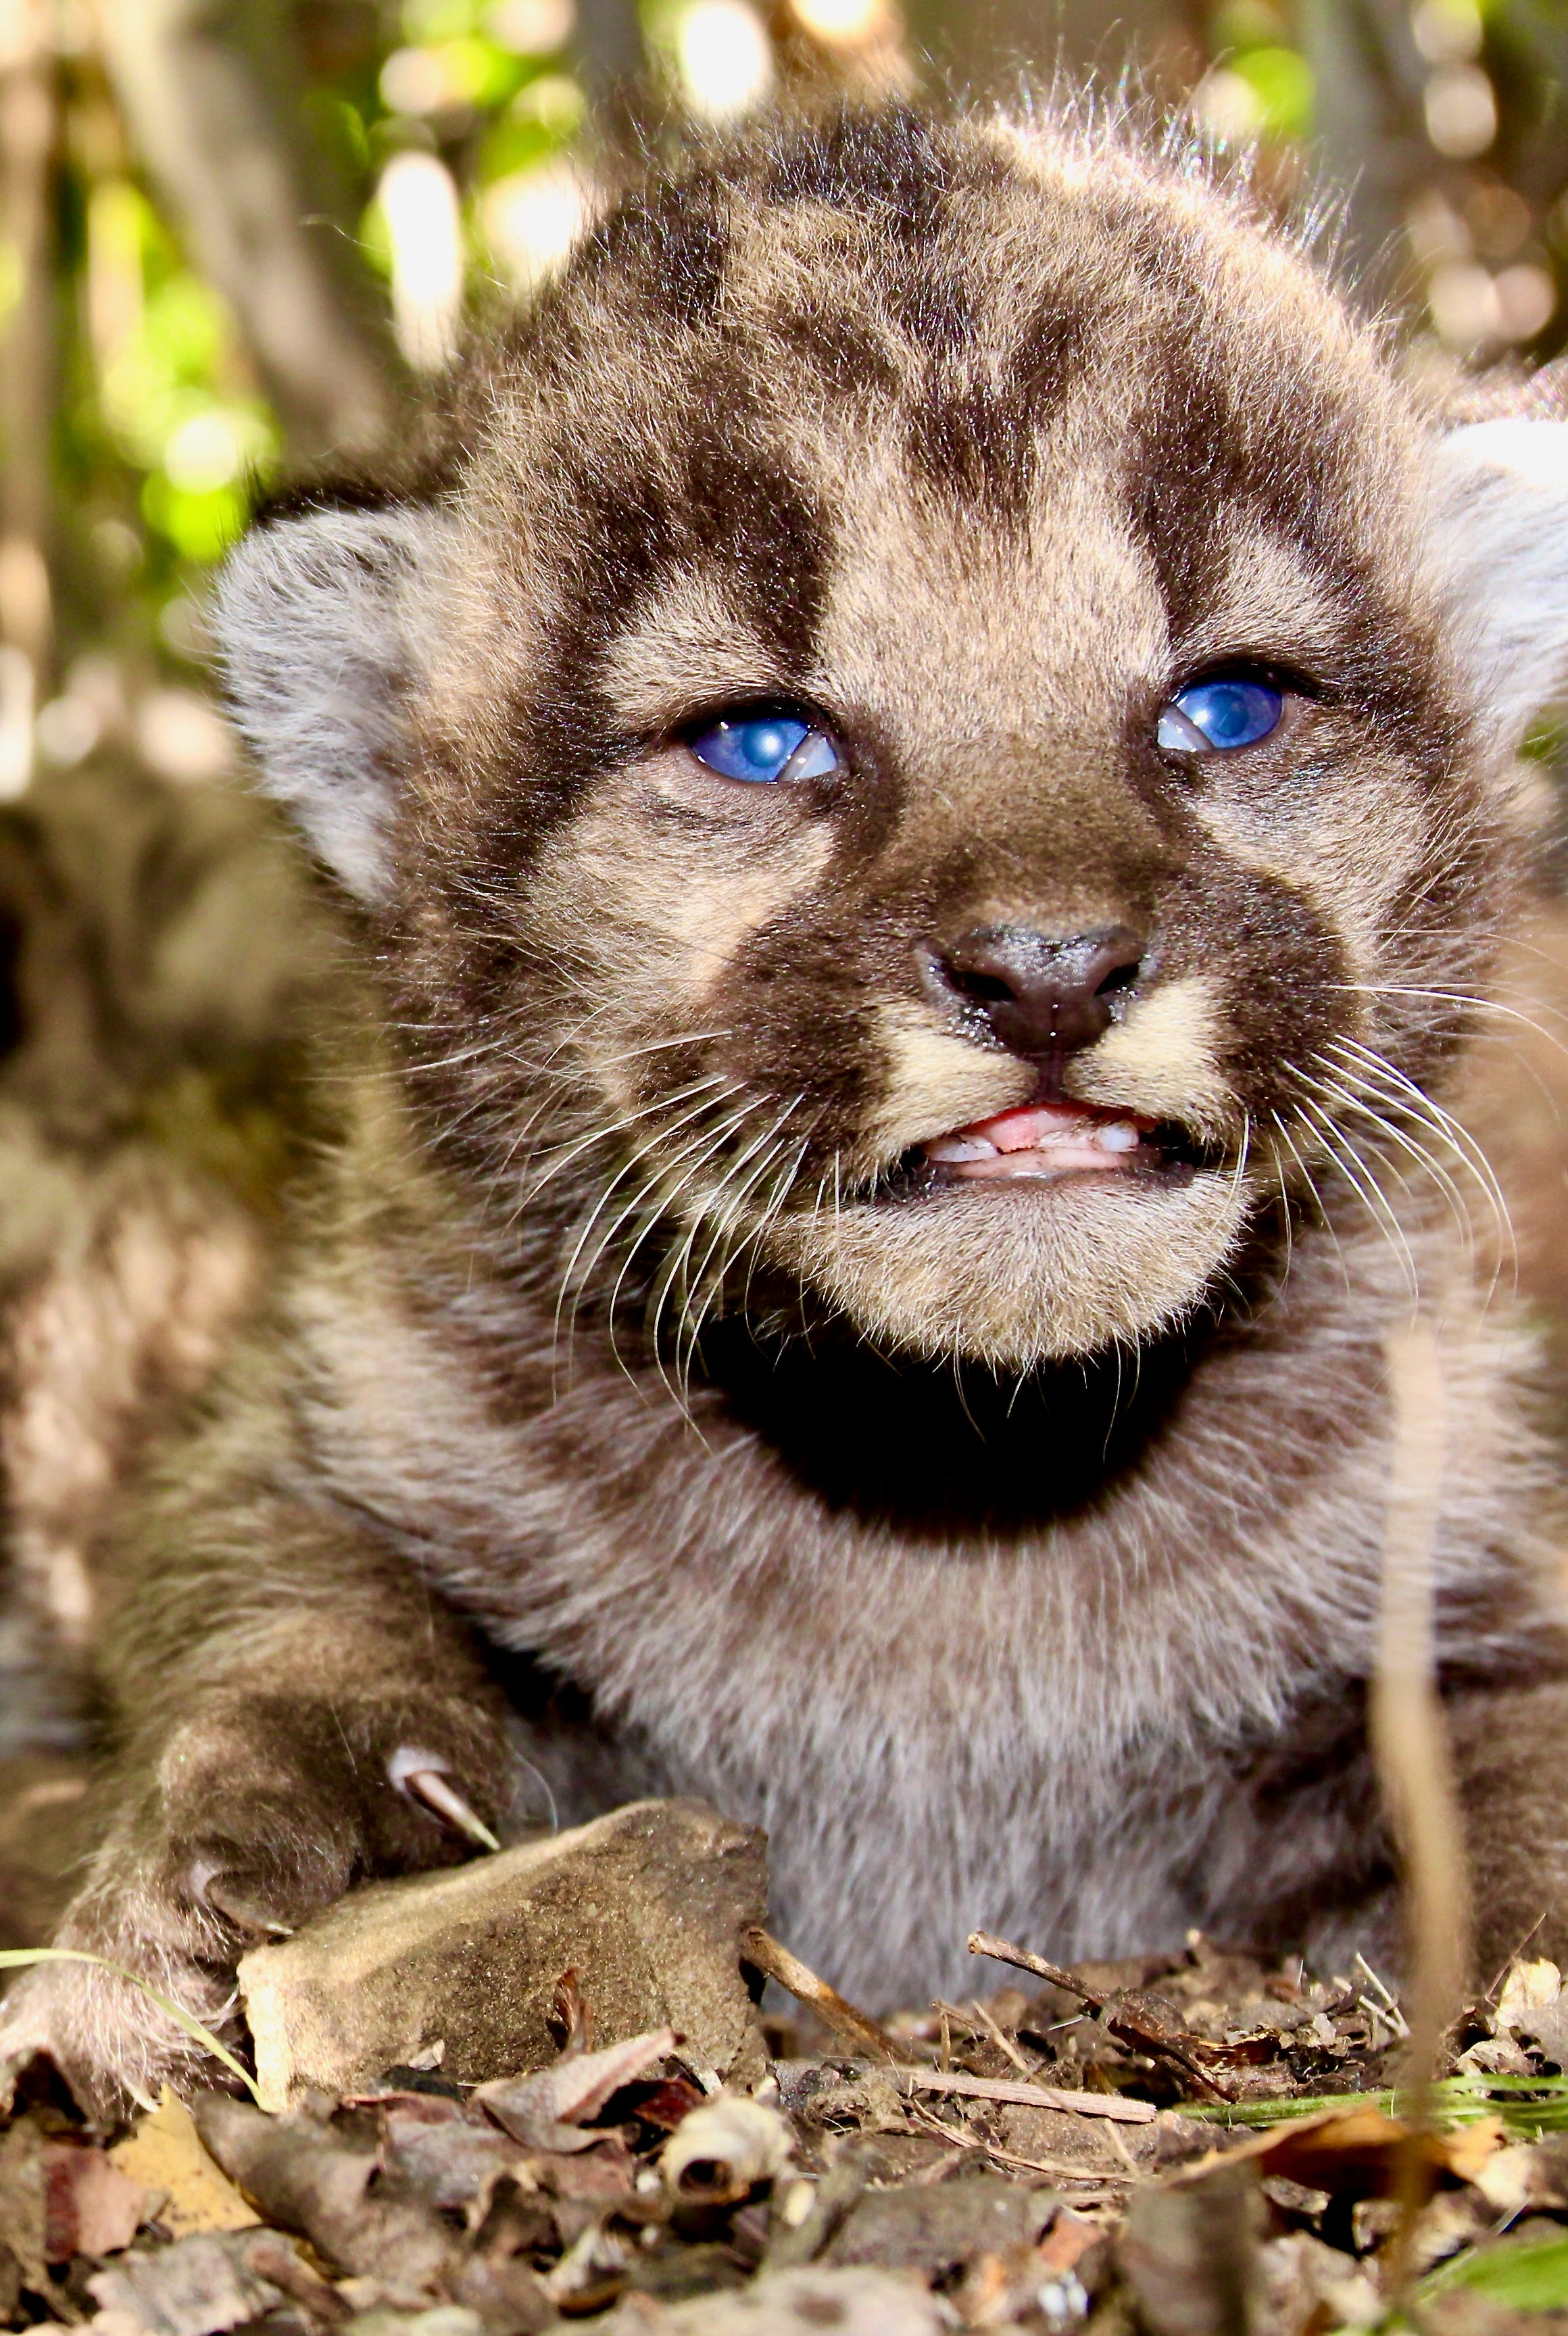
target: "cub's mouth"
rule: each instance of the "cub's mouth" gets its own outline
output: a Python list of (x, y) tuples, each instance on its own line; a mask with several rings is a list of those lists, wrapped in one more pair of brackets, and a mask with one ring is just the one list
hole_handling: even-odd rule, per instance
[(881, 1192), (889, 1199), (907, 1198), (959, 1183), (1046, 1183), (1092, 1176), (1156, 1178), (1162, 1183), (1186, 1182), (1197, 1170), (1225, 1165), (1223, 1149), (1203, 1142), (1182, 1125), (1132, 1111), (1100, 1107), (1065, 1099), (1015, 1107), (927, 1140), (906, 1153), (882, 1183)]

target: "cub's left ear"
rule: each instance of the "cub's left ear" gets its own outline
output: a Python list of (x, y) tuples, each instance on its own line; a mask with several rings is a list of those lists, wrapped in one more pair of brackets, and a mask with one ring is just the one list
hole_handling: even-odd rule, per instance
[(385, 899), (391, 882), (390, 837), (396, 820), (405, 696), (438, 627), (431, 602), (449, 553), (451, 523), (437, 508), (394, 501), (371, 509), (326, 505), (263, 522), (243, 540), (225, 562), (214, 604), (214, 628), (231, 714), (256, 758), (261, 787), (287, 808), (323, 861), (348, 891), (368, 903)]
[(1430, 540), (1456, 649), (1473, 683), (1484, 721), (1499, 745), (1516, 747), (1533, 716), (1568, 683), (1568, 423), (1545, 420), (1500, 419), (1456, 428), (1438, 443), (1434, 461)]

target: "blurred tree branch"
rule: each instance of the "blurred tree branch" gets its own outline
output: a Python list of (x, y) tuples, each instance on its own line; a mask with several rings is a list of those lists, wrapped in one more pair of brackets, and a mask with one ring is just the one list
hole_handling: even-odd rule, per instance
[(961, 92), (1005, 97), (1015, 91), (1021, 73), (1047, 83), (1058, 65), (1072, 79), (1115, 83), (1128, 58), (1138, 67), (1155, 72), (1173, 41), (1183, 41), (1190, 31), (1187, 8), (1177, 0), (906, 0), (912, 38)]
[(630, 127), (646, 70), (646, 58), (637, 0), (577, 0), (574, 50), (594, 135), (610, 149), (624, 144)]
[(52, 615), (48, 557), (51, 520), (50, 443), (56, 354), (54, 282), (51, 264), (51, 173), (56, 132), (55, 78), (44, 9), (33, 0), (13, 11), (0, 58), (0, 237), (16, 271), (14, 299), (0, 344), (0, 644), (26, 660), (0, 668), (0, 794), (18, 793), (30, 763), (27, 737), (32, 706), (19, 704), (45, 677), (51, 651)]
[(1403, 229), (1405, 202), (1412, 186), (1429, 171), (1432, 156), (1423, 139), (1421, 95), (1424, 70), (1411, 37), (1408, 9), (1398, 0), (1302, 0), (1302, 44), (1315, 83), (1315, 161), (1319, 178), (1338, 191), (1343, 225), (1338, 242), (1354, 277), (1379, 297), (1399, 287), (1393, 281), (1405, 264)]
[(100, 12), (105, 59), (132, 139), (200, 268), (230, 302), (297, 460), (353, 457), (385, 435), (395, 406), (389, 352), (372, 326), (351, 241), (327, 220), (311, 233), (312, 216), (326, 207), (321, 166), (307, 151), (294, 100), (304, 84), (284, 0), (111, 0)]

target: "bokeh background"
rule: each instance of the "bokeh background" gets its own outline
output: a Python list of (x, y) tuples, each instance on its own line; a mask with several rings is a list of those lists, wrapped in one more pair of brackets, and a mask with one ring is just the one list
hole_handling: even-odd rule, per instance
[(252, 488), (302, 462), (355, 457), (391, 427), (410, 384), (441, 371), (464, 304), (525, 293), (559, 261), (600, 183), (691, 116), (729, 121), (781, 88), (952, 86), (1003, 95), (1059, 70), (1114, 87), (1128, 66), (1219, 142), (1255, 147), (1261, 180), (1281, 204), (1320, 191), (1343, 207), (1339, 242), (1379, 299), (1401, 305), (1433, 362), (1550, 356), (1568, 332), (1568, 6), (1561, 0), (0, 0), (0, 799), (117, 741), (173, 780), (200, 784), (225, 767), (229, 744), (205, 706), (203, 598), (209, 566), (241, 525)]
[[(1568, 337), (1568, 0), (0, 0), (0, 1945), (46, 1936), (73, 1854), (94, 1718), (89, 1660), (121, 1490), (165, 1423), (201, 1388), (273, 1279), (290, 1179), (331, 1123), (332, 1084), (310, 1070), (313, 1029), (340, 1007), (347, 959), (301, 855), (248, 795), (211, 687), (206, 610), (212, 570), (258, 492), (292, 472), (371, 462), (416, 396), (436, 395), (465, 311), (526, 297), (559, 263), (596, 202), (693, 120), (728, 123), (777, 92), (960, 91), (1013, 100), (1061, 78), (1186, 110), (1196, 134), (1246, 156), (1266, 202), (1315, 211), (1366, 297), (1395, 316), (1412, 368), (1496, 370), (1549, 362)], [(1568, 943), (1561, 852), (1546, 848), (1519, 958), (1518, 1007), (1495, 1022), (1471, 1122), (1507, 1177), (1522, 1226), (1518, 1273), (1549, 1335), (1568, 1325), (1568, 1188), (1564, 1176)], [(1548, 840), (1560, 825), (1562, 728), (1548, 719), (1534, 737)]]

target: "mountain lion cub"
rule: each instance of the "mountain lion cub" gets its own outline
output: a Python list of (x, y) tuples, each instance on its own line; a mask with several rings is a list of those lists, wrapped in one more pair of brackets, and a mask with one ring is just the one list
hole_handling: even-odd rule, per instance
[[(652, 179), (600, 222), (522, 318), (471, 353), (404, 473), (276, 506), (229, 562), (219, 625), (232, 706), (261, 773), (351, 900), (371, 1011), (344, 1014), (352, 1128), (310, 1197), (271, 1316), (117, 1548), (101, 1669), (114, 1736), (101, 1848), (63, 1932), (222, 2023), (246, 1944), (296, 1925), (362, 1877), (442, 1864), (555, 1807), (565, 1823), (645, 1793), (698, 1794), (768, 1828), (779, 1932), (872, 2007), (954, 1986), (976, 1922), (1066, 1959), (1169, 1945), (1193, 1926), (1335, 1956), (1388, 1937), (1390, 1862), (1364, 1737), (1391, 1436), (1385, 1338), (1419, 1307), (1439, 1336), (1448, 1418), (1436, 1557), (1440, 1667), (1473, 1844), (1481, 1957), (1568, 1951), (1568, 1676), (1525, 1334), (1455, 1227), (1492, 1198), (1485, 1161), (1452, 1116), (1530, 842), (1517, 746), (1568, 667), (1568, 430), (1540, 387), (1510, 416), (1462, 423), (1405, 387), (1388, 348), (1242, 194), (1117, 132), (875, 108), (763, 125)], [(112, 1975), (60, 1965), (22, 1981), (0, 2020), (10, 2065), (41, 2043), (102, 2104), (198, 2066), (197, 2049)]]

